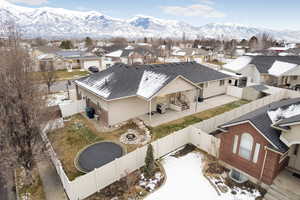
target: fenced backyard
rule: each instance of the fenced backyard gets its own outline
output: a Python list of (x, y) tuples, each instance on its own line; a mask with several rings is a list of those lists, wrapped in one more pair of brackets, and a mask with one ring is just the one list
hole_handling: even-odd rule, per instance
[[(157, 140), (152, 143), (155, 158), (157, 159), (189, 143), (190, 143), (196, 146), (200, 149), (218, 158), (218, 152), (220, 141), (216, 138), (208, 134), (217, 129), (218, 126), (251, 111), (268, 104), (288, 97), (292, 98), (299, 97), (300, 95), (292, 91), (285, 91), (265, 97), (244, 105), (233, 110), (224, 113), (217, 116), (189, 126)], [(105, 165), (77, 178), (72, 181), (69, 180), (64, 170), (62, 165), (57, 156), (46, 135), (44, 133), (43, 138), (47, 144), (50, 156), (60, 178), (63, 186), (70, 200), (76, 200), (83, 199), (97, 192), (128, 174), (138, 169), (144, 165), (144, 161), (146, 154), (147, 146), (140, 147), (118, 159), (115, 160)]]

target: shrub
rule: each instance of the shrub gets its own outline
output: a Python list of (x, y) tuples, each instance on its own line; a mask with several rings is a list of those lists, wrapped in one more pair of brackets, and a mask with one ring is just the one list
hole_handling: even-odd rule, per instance
[(155, 162), (153, 152), (153, 148), (151, 144), (148, 145), (146, 156), (145, 159), (145, 161), (144, 174), (146, 178), (149, 178), (154, 176), (155, 172)]

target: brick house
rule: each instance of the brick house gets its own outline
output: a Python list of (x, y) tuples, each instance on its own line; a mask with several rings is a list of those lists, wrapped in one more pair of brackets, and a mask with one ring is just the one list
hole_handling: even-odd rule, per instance
[[(226, 166), (247, 177), (251, 180), (260, 181), (270, 186), (279, 173), (284, 169), (293, 170), (293, 173), (300, 173), (300, 161), (299, 140), (293, 136), (298, 137), (299, 134), (289, 135), (291, 128), (278, 128), (282, 121), (287, 121), (298, 116), (300, 123), (300, 98), (290, 99), (275, 102), (266, 106), (244, 115), (218, 127), (222, 131), (216, 135), (221, 140), (219, 158)], [(289, 136), (289, 143), (284, 140), (282, 136)], [(289, 162), (292, 157), (293, 163)]]

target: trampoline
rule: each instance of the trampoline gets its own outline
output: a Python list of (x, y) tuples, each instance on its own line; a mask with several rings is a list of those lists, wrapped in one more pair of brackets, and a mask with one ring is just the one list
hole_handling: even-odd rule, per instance
[(75, 165), (78, 170), (82, 172), (87, 173), (108, 163), (122, 156), (124, 153), (122, 146), (113, 142), (100, 142), (91, 145), (85, 148), (81, 151), (78, 154), (76, 159), (75, 160)]

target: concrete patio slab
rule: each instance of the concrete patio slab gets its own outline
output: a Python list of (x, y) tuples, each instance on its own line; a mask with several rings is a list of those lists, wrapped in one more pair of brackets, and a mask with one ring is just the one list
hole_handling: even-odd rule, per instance
[(221, 95), (219, 96), (214, 97), (204, 100), (203, 102), (195, 103), (191, 104), (190, 109), (183, 111), (176, 111), (168, 109), (166, 113), (162, 114), (156, 113), (152, 115), (152, 119), (150, 121), (149, 115), (146, 114), (139, 117), (139, 119), (143, 120), (148, 126), (154, 127), (172, 121), (200, 112), (219, 106), (227, 104), (235, 101), (239, 99), (238, 98), (226, 95)]

